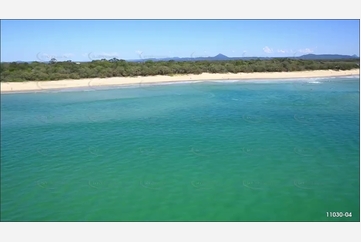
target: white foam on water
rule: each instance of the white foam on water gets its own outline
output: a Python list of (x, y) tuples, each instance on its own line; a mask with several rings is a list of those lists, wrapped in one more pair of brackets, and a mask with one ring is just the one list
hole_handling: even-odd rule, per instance
[(229, 83), (240, 82), (243, 80), (232, 79), (228, 79), (226, 80), (215, 80), (205, 81), (208, 82), (223, 83)]
[(170, 82), (162, 82), (146, 83), (142, 83), (142, 82), (139, 84), (137, 85), (143, 87), (157, 86), (174, 85), (189, 84), (196, 83), (200, 83), (204, 81), (172, 81)]

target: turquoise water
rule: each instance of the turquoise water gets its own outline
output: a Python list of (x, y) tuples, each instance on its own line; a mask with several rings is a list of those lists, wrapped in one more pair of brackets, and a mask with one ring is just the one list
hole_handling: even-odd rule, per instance
[[(216, 82), (168, 85), (140, 86), (107, 90), (80, 90), (53, 92), (13, 94), (1, 95), (1, 221), (360, 221), (360, 173), (360, 133), (359, 78), (302, 79), (296, 82), (284, 81), (233, 82), (227, 83)], [(352, 212), (352, 217), (327, 217), (327, 212)]]

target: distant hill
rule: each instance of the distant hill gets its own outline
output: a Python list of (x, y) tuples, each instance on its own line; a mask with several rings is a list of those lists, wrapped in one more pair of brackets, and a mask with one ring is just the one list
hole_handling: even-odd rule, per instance
[(222, 54), (219, 54), (214, 57), (211, 59), (218, 60), (229, 60), (230, 58)]
[[(239, 60), (253, 60), (258, 59), (262, 60), (280, 58), (300, 59), (303, 60), (333, 60), (358, 59), (360, 58), (356, 55), (350, 55), (328, 54), (318, 54), (320, 55), (312, 54), (308, 54), (296, 57), (255, 57), (257, 56), (251, 57), (227, 57), (227, 56), (220, 53), (220, 54), (217, 55), (213, 57), (193, 57), (195, 58), (187, 57), (183, 58), (179, 57), (161, 58), (154, 58), (126, 60), (130, 62), (159, 61), (176, 61), (180, 62), (185, 61), (216, 61)], [(27, 61), (16, 61), (16, 63), (24, 63)], [(83, 63), (83, 61), (78, 62), (76, 63)], [(30, 63), (34, 61), (30, 61), (26, 63)], [(48, 62), (42, 62), (45, 63), (50, 63)]]
[(262, 57), (228, 57), (222, 54), (219, 54), (213, 57), (183, 57), (185, 58), (180, 57), (160, 58), (151, 58), (145, 59), (127, 60), (130, 61), (134, 62), (153, 61), (171, 61), (169, 60), (177, 61), (181, 61), (179, 62), (186, 61), (218, 61), (237, 60), (242, 60), (261, 59), (268, 59), (270, 58)]
[(131, 61), (135, 62), (150, 61), (171, 61), (169, 60), (178, 61), (217, 61), (238, 60), (244, 60), (261, 59), (259, 60), (278, 58), (289, 58), (293, 59), (314, 60), (325, 60), (346, 59), (359, 59), (359, 57), (355, 55), (349, 55), (327, 54), (322, 54), (318, 55), (314, 54), (309, 54), (296, 57), (228, 57), (222, 54), (219, 54), (213, 57), (198, 57), (192, 58), (188, 57), (182, 58), (178, 57), (164, 58), (151, 58), (138, 60), (128, 60)]
[(299, 57), (295, 57), (298, 59), (313, 60), (327, 60), (334, 59), (332, 60), (339, 59), (358, 59), (359, 57), (355, 55), (347, 55), (329, 54), (322, 54), (318, 55), (314, 54), (306, 54), (308, 55), (303, 55)]

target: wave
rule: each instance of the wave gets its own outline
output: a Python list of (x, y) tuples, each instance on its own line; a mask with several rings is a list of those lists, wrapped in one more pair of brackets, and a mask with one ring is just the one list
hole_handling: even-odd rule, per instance
[[(244, 79), (224, 80), (212, 80), (194, 81), (190, 82), (193, 83), (198, 83), (213, 84), (232, 83), (236, 83), (240, 84), (245, 83), (245, 84), (250, 83), (260, 83), (264, 84), (273, 83), (304, 83), (319, 84), (323, 82), (324, 81), (330, 81), (330, 79), (335, 80), (335, 81), (339, 79), (346, 78), (344, 77), (331, 77), (333, 78), (327, 77), (320, 77), (316, 78), (289, 78), (269, 79)], [(347, 77), (350, 78), (352, 77)], [(188, 82), (183, 82), (186, 83)]]
[(310, 81), (307, 83), (316, 84), (320, 84), (322, 82), (316, 81)]
[(136, 85), (138, 86), (156, 86), (171, 85), (184, 84), (199, 83), (204, 81), (200, 81), (196, 80), (198, 81), (177, 81), (161, 82), (146, 83), (142, 83)]
[(208, 81), (207, 79), (207, 82), (223, 83), (231, 83), (244, 81), (245, 80), (232, 79), (229, 79), (225, 80), (210, 80)]

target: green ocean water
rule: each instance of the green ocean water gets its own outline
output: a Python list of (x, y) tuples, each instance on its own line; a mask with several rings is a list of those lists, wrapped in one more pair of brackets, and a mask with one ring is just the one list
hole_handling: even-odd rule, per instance
[[(302, 79), (295, 81), (273, 81), (189, 83), (167, 85), (139, 86), (106, 90), (91, 89), (51, 92), (11, 94), (1, 95), (1, 221), (248, 221), (360, 221), (360, 134), (359, 77), (344, 78)], [(328, 217), (326, 212), (344, 212), (343, 217)]]

